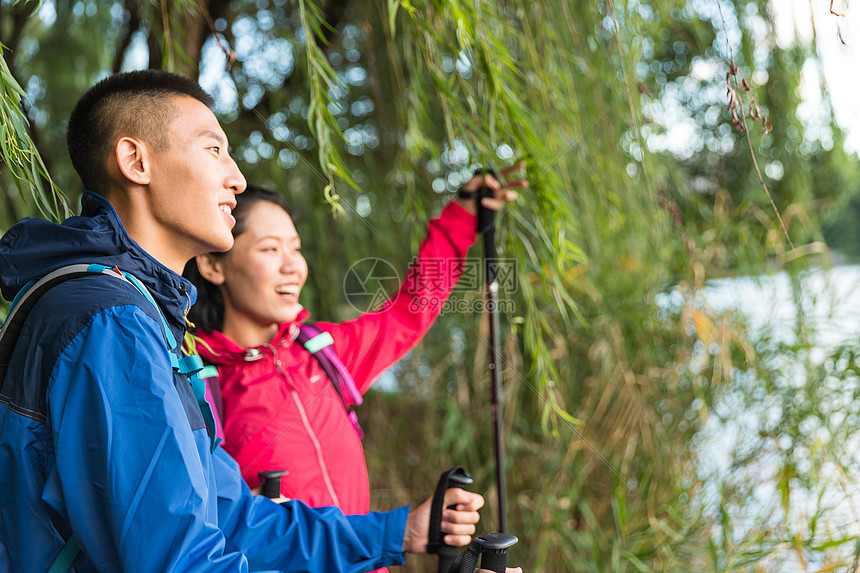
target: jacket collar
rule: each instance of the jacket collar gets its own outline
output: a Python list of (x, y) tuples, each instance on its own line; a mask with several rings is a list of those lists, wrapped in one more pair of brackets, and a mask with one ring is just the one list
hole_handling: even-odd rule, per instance
[(79, 263), (97, 263), (118, 268), (137, 277), (147, 288), (174, 329), (180, 332), (184, 327), (185, 310), (196, 300), (196, 290), (191, 283), (156, 260), (129, 237), (123, 224), (111, 203), (98, 194), (87, 191), (83, 193), (81, 215), (70, 218), (59, 224), (36, 218), (26, 218), (15, 224), (0, 240), (0, 285), (4, 298), (10, 301), (26, 283), (64, 266)]
[[(249, 355), (256, 356), (261, 356), (259, 350), (263, 347), (256, 347), (244, 348), (219, 331), (206, 332), (198, 331), (193, 334), (204, 343), (197, 346), (198, 353), (207, 361), (217, 365), (231, 365), (246, 362)], [(299, 313), (294, 321), (279, 324), (278, 329), (269, 346), (288, 346), (297, 338), (301, 324), (309, 320), (310, 312), (303, 308)]]

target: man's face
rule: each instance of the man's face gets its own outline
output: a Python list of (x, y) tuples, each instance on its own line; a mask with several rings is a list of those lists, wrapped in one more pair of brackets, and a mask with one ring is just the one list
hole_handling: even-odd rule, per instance
[(194, 98), (175, 95), (172, 100), (177, 112), (167, 129), (169, 145), (165, 150), (151, 153), (151, 178), (148, 191), (151, 211), (159, 232), (164, 233), (164, 238), (171, 246), (172, 258), (178, 261), (180, 270), (185, 262), (195, 255), (207, 252), (228, 250), (233, 244), (232, 227), (236, 224), (231, 212), (235, 204), (234, 195), (243, 192), (247, 182), (228, 152), (227, 138), (216, 118), (208, 107)]

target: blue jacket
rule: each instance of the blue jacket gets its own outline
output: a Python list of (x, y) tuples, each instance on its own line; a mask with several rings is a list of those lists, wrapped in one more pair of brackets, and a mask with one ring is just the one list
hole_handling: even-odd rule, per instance
[[(186, 377), (173, 373), (156, 309), (132, 286), (108, 275), (72, 279), (51, 289), (35, 305), (21, 333), (0, 391), (0, 571), (46, 571), (71, 534), (82, 548), (72, 568), (76, 571), (282, 571), (359, 572), (403, 563), (402, 543), (408, 509), (346, 517), (336, 508), (310, 509), (299, 501), (280, 505), (250, 493), (235, 462), (220, 448), (212, 454), (204, 421)], [(0, 241), (0, 288), (8, 301), (30, 280), (73, 263), (100, 263), (133, 274), (150, 290), (178, 341), (184, 332), (184, 313), (196, 297), (194, 286), (153, 259), (128, 237), (113, 207), (97, 194), (84, 194), (82, 214), (59, 225), (36, 219), (21, 220)]]

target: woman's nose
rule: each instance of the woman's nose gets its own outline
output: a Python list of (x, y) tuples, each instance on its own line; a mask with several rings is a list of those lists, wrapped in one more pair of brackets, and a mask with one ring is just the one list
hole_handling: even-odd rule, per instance
[(297, 267), (299, 266), (299, 254), (287, 248), (283, 257), (282, 262), (282, 269), (286, 271), (297, 271)]

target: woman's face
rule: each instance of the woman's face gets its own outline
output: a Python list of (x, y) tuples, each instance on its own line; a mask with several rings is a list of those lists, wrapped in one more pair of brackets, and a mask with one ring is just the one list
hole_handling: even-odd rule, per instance
[(267, 332), (268, 338), (258, 343), (266, 342), (271, 339), (278, 324), (294, 320), (301, 309), (298, 301), (300, 292), (307, 278), (308, 270), (307, 264), (301, 252), (301, 243), (295, 227), (289, 215), (279, 206), (267, 201), (259, 201), (250, 207), (245, 215), (243, 224), (244, 230), (235, 240), (233, 248), (219, 260), (223, 282), (220, 286), (225, 303), (224, 333), (230, 336), (230, 331), (242, 330), (243, 336), (233, 337), (238, 341), (256, 329)]

